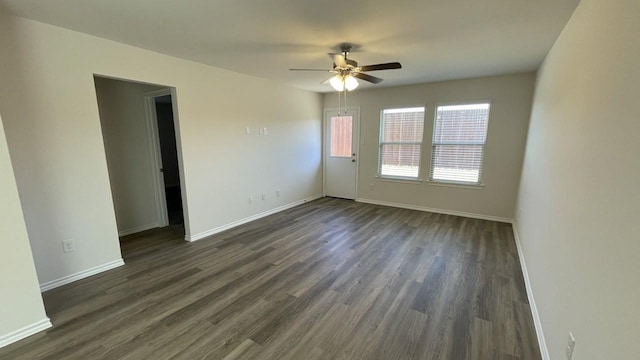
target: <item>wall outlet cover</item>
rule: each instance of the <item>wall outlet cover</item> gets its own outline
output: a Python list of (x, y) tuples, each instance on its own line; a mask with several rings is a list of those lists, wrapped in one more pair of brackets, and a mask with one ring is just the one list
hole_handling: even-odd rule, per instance
[(75, 245), (73, 240), (72, 239), (62, 240), (63, 252), (66, 253), (67, 253), (75, 251)]

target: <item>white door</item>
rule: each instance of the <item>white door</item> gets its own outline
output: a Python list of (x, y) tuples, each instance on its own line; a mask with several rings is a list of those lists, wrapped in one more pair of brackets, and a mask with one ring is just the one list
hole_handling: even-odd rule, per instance
[(344, 110), (325, 111), (325, 123), (324, 127), (325, 133), (324, 159), (325, 185), (325, 195), (328, 196), (349, 199), (356, 199), (357, 167), (359, 136), (359, 113), (357, 109), (349, 109), (345, 114)]

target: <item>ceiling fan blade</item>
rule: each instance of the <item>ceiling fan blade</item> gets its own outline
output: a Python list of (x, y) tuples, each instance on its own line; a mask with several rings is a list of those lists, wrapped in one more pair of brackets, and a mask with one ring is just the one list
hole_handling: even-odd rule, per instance
[(379, 83), (383, 81), (383, 79), (366, 74), (362, 73), (352, 73), (352, 77), (353, 76), (362, 80), (370, 82), (375, 84)]
[(346, 62), (343, 54), (339, 54), (329, 53), (328, 55), (332, 60), (335, 65), (341, 67), (347, 67), (347, 62)]
[(390, 63), (384, 63), (380, 64), (370, 65), (361, 66), (360, 69), (362, 71), (373, 71), (382, 70), (395, 69), (399, 69), (403, 66), (398, 62), (392, 62)]
[(292, 71), (316, 71), (329, 72), (332, 70), (320, 69), (306, 69), (295, 68), (291, 69), (288, 70)]

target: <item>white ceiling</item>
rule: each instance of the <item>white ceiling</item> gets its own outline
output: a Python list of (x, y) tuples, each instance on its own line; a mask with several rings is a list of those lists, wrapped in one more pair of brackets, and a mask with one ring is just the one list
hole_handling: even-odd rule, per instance
[(330, 74), (319, 72), (289, 72), (288, 68), (315, 68), (328, 69), (333, 65), (325, 53), (338, 51), (339, 43), (350, 42), (356, 46), (350, 57), (358, 61), (360, 65), (396, 61), (402, 62), (403, 69), (374, 72), (370, 74), (386, 79), (382, 84), (361, 86), (392, 86), (536, 70), (580, 0), (397, 0), (393, 1), (365, 0), (182, 0), (0, 0), (0, 6), (17, 15), (140, 47), (238, 72), (281, 81), (300, 88), (322, 92), (330, 91), (329, 85), (320, 85)]

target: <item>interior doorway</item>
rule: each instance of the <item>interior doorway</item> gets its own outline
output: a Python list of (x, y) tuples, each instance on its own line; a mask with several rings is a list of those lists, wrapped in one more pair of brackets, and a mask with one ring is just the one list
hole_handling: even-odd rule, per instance
[(359, 109), (335, 110), (325, 110), (324, 123), (325, 144), (324, 149), (324, 192), (326, 196), (348, 199), (355, 199), (357, 195), (358, 161), (359, 141)]
[(147, 107), (153, 107), (147, 114), (151, 134), (155, 143), (155, 161), (157, 165), (157, 181), (160, 192), (159, 197), (164, 196), (164, 200), (159, 198), (160, 206), (165, 207), (160, 216), (165, 217), (162, 222), (167, 225), (184, 225), (184, 217), (182, 203), (182, 189), (180, 181), (180, 175), (174, 118), (173, 98), (170, 89), (167, 89), (145, 94), (145, 101), (148, 102)]
[(180, 137), (176, 107), (176, 89), (169, 87), (110, 78), (95, 76), (95, 85), (115, 214), (121, 244), (145, 234), (148, 230), (171, 225), (184, 234), (188, 229), (188, 217), (182, 209), (186, 209), (184, 196), (180, 142)]

